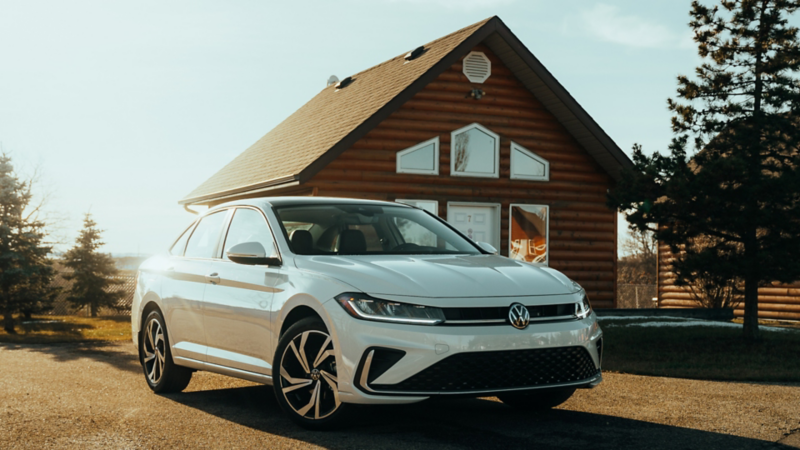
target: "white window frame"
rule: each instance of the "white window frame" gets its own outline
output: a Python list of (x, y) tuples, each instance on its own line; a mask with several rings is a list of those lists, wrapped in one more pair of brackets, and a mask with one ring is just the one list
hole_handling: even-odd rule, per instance
[[(452, 176), (468, 177), (491, 178), (499, 178), (499, 158), (500, 136), (478, 123), (474, 123), (458, 129), (451, 132), (450, 151), (450, 162), (451, 167), (450, 174)], [(494, 138), (494, 169), (492, 174), (482, 173), (475, 173), (463, 172), (457, 173), (455, 170), (455, 156), (454, 158), (455, 148), (456, 136), (473, 128), (476, 128)]]
[(435, 200), (410, 199), (396, 199), (395, 202), (398, 203), (417, 207), (421, 209), (417, 204), (422, 203), (433, 204), (433, 213), (438, 216), (439, 213), (438, 208), (439, 202)]
[[(510, 179), (516, 179), (538, 181), (549, 181), (550, 169), (549, 161), (548, 161), (540, 156), (517, 143), (512, 141), (510, 147), (511, 151), (510, 162)], [(544, 172), (544, 176), (535, 176), (515, 173), (516, 151), (520, 151), (536, 161), (537, 161), (543, 164), (545, 168)]]
[[(546, 217), (546, 234), (545, 238), (546, 242), (546, 258), (544, 263), (527, 263), (540, 266), (549, 266), (549, 259), (551, 250), (550, 245), (550, 231), (549, 227), (550, 221), (550, 209), (549, 205), (539, 204), (528, 204), (512, 203), (509, 205), (508, 228), (508, 257), (511, 258), (512, 234), (512, 211), (513, 207), (521, 207), (525, 206), (532, 207), (543, 207), (547, 210)], [(516, 261), (520, 260), (514, 259)]]
[[(492, 242), (487, 242), (500, 251), (501, 245), (501, 216), (502, 204), (498, 203), (465, 202), (457, 201), (452, 202), (447, 202), (447, 217), (444, 219), (450, 224), (450, 215), (452, 210), (451, 206), (473, 206), (492, 207), (494, 210), (494, 219), (496, 232), (496, 236), (493, 237)], [(456, 226), (450, 225), (454, 228)]]
[[(439, 175), (440, 149), (439, 135), (433, 138), (400, 151), (396, 155), (396, 173), (420, 174), (429, 175)], [(405, 155), (421, 149), (432, 144), (434, 145), (434, 170), (405, 169), (401, 167), (401, 157)]]

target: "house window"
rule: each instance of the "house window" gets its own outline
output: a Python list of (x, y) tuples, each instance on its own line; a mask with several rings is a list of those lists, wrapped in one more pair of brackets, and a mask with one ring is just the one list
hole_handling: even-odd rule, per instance
[(430, 212), (435, 215), (438, 215), (438, 202), (433, 200), (417, 200), (401, 199), (397, 199), (396, 202), (416, 207), (424, 210)]
[(426, 141), (404, 150), (398, 152), (397, 155), (396, 169), (397, 173), (424, 174), (439, 175), (439, 136)]
[(451, 175), (459, 176), (499, 178), (499, 136), (481, 125), (475, 123), (451, 132)]
[(511, 144), (511, 156), (510, 163), (511, 167), (510, 174), (510, 179), (517, 179), (541, 181), (549, 181), (549, 162), (541, 157), (512, 141)]
[(533, 205), (511, 204), (509, 218), (509, 258), (539, 264), (547, 265), (549, 261), (549, 207), (545, 205)]

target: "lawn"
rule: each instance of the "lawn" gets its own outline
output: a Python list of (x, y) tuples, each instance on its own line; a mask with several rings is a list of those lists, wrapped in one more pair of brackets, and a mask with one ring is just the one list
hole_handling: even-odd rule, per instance
[(130, 317), (126, 316), (92, 318), (88, 317), (66, 316), (34, 316), (30, 322), (18, 319), (16, 328), (17, 334), (8, 334), (0, 326), (0, 342), (45, 344), (71, 342), (100, 341), (118, 341), (131, 339), (131, 330)]
[[(762, 341), (753, 345), (743, 341), (741, 325), (734, 327), (712, 326), (716, 322), (707, 323), (662, 317), (649, 319), (601, 319), (600, 324), (604, 332), (604, 354), (603, 369), (614, 372), (671, 377), (731, 381), (800, 382), (800, 328), (783, 328), (779, 330), (762, 329)], [(670, 326), (690, 323), (697, 324), (690, 326)]]

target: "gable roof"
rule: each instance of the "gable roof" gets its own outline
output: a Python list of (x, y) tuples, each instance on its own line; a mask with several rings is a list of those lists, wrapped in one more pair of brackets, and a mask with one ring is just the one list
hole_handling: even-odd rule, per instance
[(341, 90), (330, 85), (179, 202), (183, 204), (206, 203), (241, 193), (273, 187), (297, 185), (306, 181), (346, 150), (477, 45), (483, 43), (489, 47), (607, 172), (618, 179), (620, 168), (633, 165), (627, 156), (503, 23), (498, 17), (494, 16), (426, 44), (424, 53), (408, 63), (401, 55), (352, 76), (352, 82)]

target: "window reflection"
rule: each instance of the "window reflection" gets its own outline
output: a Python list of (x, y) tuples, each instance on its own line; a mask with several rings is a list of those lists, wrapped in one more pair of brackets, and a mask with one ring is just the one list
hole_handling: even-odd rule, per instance
[(452, 169), (454, 174), (458, 174), (478, 176), (498, 176), (498, 137), (489, 131), (476, 124), (465, 130), (458, 130), (452, 134)]
[(547, 237), (549, 208), (543, 205), (512, 205), (510, 209), (510, 231), (509, 242), (510, 246), (509, 253), (510, 258), (533, 263), (548, 264), (548, 241)]

